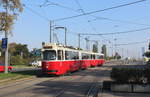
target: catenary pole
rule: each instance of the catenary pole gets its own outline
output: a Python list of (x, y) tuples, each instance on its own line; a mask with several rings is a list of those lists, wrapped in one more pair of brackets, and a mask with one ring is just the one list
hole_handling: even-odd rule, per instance
[(50, 43), (52, 43), (52, 21), (51, 20), (49, 21), (50, 25)]
[(67, 46), (67, 29), (68, 28), (64, 27), (65, 31), (65, 46)]
[(8, 73), (8, 29), (6, 29), (8, 25), (8, 0), (6, 0), (6, 19), (5, 32), (5, 39), (7, 39), (5, 51), (5, 73)]
[(80, 40), (81, 34), (79, 32), (78, 37), (78, 48), (80, 48)]

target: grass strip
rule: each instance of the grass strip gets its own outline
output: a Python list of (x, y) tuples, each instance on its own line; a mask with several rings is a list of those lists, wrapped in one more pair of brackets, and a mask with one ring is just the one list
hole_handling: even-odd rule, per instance
[(38, 74), (39, 70), (29, 70), (25, 71), (13, 72), (11, 72), (7, 73), (9, 74), (0, 73), (0, 82), (3, 80), (15, 80), (29, 77), (36, 76)]

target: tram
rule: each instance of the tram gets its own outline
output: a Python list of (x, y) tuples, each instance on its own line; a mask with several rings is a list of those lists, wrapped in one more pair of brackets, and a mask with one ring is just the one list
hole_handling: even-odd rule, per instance
[(68, 47), (66, 46), (60, 45), (53, 43), (43, 43), (42, 46), (42, 72), (46, 74), (57, 75), (62, 75), (67, 73), (76, 71), (82, 69), (86, 69), (90, 67), (101, 66), (103, 63), (104, 65), (104, 55), (102, 54), (86, 51), (77, 49), (77, 48)]

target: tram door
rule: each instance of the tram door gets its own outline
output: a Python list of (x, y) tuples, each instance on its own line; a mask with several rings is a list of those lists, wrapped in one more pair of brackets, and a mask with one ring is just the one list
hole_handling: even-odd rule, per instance
[(59, 61), (59, 65), (61, 74), (64, 74), (66, 71), (63, 64), (64, 56), (64, 54), (63, 50), (58, 50), (57, 53), (57, 60)]
[(57, 51), (58, 57), (57, 55), (58, 58), (57, 59), (61, 61), (62, 60), (64, 60), (64, 57), (63, 50), (58, 50), (58, 53)]

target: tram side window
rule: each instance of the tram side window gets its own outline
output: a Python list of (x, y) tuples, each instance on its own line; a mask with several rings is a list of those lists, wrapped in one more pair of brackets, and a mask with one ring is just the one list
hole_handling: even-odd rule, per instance
[(91, 59), (91, 58), (90, 54), (87, 54), (87, 59)]
[(79, 59), (79, 53), (77, 52), (72, 52), (73, 56), (72, 60), (73, 59), (75, 60)]
[(97, 55), (97, 59), (101, 59), (101, 56), (99, 55)]
[(93, 59), (92, 54), (90, 55), (91, 57), (91, 59)]
[(65, 51), (65, 60), (69, 60), (69, 52), (67, 51)]
[(79, 59), (79, 53), (77, 52), (69, 51), (65, 51), (65, 60), (74, 60)]
[(92, 58), (95, 59), (95, 55), (92, 55)]
[(71, 51), (65, 51), (65, 60), (72, 60), (72, 58), (73, 56)]
[(86, 54), (82, 53), (82, 59), (86, 59)]
[(90, 58), (90, 54), (82, 53), (82, 59), (89, 59)]
[(46, 60), (56, 60), (56, 51), (54, 50), (47, 50), (43, 52), (43, 59)]
[(100, 59), (104, 59), (104, 56), (102, 55), (101, 54)]
[(58, 56), (57, 54), (58, 60), (63, 60), (64, 59), (63, 55), (63, 51), (62, 50), (58, 50)]

